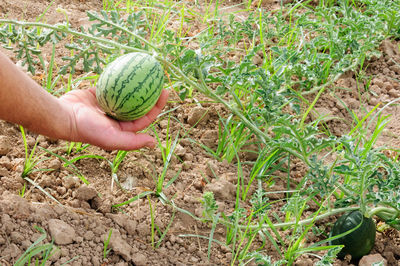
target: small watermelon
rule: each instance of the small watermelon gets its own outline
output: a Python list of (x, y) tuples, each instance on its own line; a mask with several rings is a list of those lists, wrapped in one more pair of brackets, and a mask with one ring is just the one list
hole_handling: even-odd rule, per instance
[(129, 53), (119, 57), (105, 67), (99, 78), (96, 85), (96, 97), (100, 107), (107, 115), (117, 120), (124, 121), (131, 121), (142, 117), (152, 109), (160, 96), (162, 90), (164, 79), (164, 73), (161, 64), (151, 55), (144, 53), (135, 52)]
[(375, 223), (371, 217), (367, 218), (359, 211), (353, 211), (344, 214), (337, 220), (332, 228), (331, 232), (331, 236), (336, 236), (342, 234), (359, 226), (359, 227), (350, 233), (344, 236), (334, 240), (330, 241), (330, 245), (344, 245), (343, 249), (338, 253), (338, 258), (343, 259), (346, 254), (350, 254), (354, 260), (360, 259), (363, 256), (368, 254), (373, 247), (375, 242), (376, 234), (376, 228)]

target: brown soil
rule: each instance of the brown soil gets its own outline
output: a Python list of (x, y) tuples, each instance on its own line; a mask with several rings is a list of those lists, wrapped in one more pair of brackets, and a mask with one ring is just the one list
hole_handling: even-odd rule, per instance
[[(162, 172), (161, 150), (156, 149), (129, 153), (119, 168), (118, 179), (132, 189), (124, 193), (115, 183), (111, 189), (112, 179), (109, 164), (103, 160), (85, 159), (75, 163), (79, 170), (89, 182), (89, 186), (85, 185), (61, 160), (54, 156), (40, 164), (40, 168), (55, 169), (49, 172), (37, 171), (29, 177), (63, 205), (58, 205), (37, 188), (28, 184), (24, 197), (18, 195), (26, 183), (21, 177), (25, 155), (21, 134), (17, 126), (0, 121), (0, 265), (11, 265), (41, 235), (35, 227), (43, 228), (48, 234), (46, 242), (54, 241), (59, 250), (51, 257), (49, 265), (60, 265), (71, 260), (67, 265), (229, 265), (232, 257), (228, 248), (213, 243), (210, 260), (207, 256), (208, 240), (183, 235), (210, 235), (210, 226), (172, 208), (153, 197), (139, 199), (118, 211), (112, 210), (111, 205), (128, 200), (141, 192), (155, 190), (155, 177)], [(231, 164), (215, 160), (193, 141), (213, 147), (217, 144), (218, 114), (223, 116), (226, 112), (220, 105), (209, 103), (199, 104), (189, 99), (180, 104), (177, 96), (171, 93), (167, 109), (179, 107), (172, 113), (181, 123), (171, 122), (172, 139), (180, 132), (190, 132), (180, 141), (165, 180), (179, 176), (164, 192), (179, 207), (200, 217), (202, 213), (200, 200), (204, 191), (210, 190), (214, 192), (220, 210), (229, 214), (233, 210), (236, 190), (237, 168)], [(321, 115), (326, 116), (326, 127), (337, 136), (347, 132), (351, 126), (347, 121), (353, 121), (348, 112), (338, 99), (339, 98), (360, 117), (380, 102), (384, 104), (400, 96), (400, 58), (399, 43), (387, 39), (381, 46), (383, 57), (369, 61), (365, 76), (372, 77), (371, 88), (364, 90), (367, 79), (359, 79), (351, 71), (336, 82), (337, 89), (325, 93), (319, 101), (315, 109)], [(57, 0), (49, 10), (45, 18), (49, 24), (64, 21), (64, 14), (56, 11), (57, 6), (67, 11), (69, 20), (74, 27), (86, 23), (85, 10), (102, 9), (102, 1), (69, 1)], [(44, 0), (0, 0), (0, 13), (10, 18), (31, 20), (42, 14), (49, 2)], [(378, 232), (376, 244), (371, 254), (381, 254), (387, 261), (388, 265), (400, 265), (400, 235), (398, 231), (387, 230), (383, 233)], [(400, 108), (396, 105), (386, 107), (383, 111), (394, 116), (377, 145), (390, 144), (395, 147), (399, 146), (400, 124), (396, 118), (400, 115)], [(28, 144), (32, 148), (37, 140), (40, 146), (69, 159), (81, 154), (66, 155), (67, 143), (28, 133)], [(163, 231), (169, 229), (159, 248), (152, 248), (150, 202), (153, 209), (155, 224)], [(112, 160), (116, 153), (102, 150), (96, 147), (89, 147), (84, 153), (100, 155)], [(161, 137), (165, 137), (169, 120), (165, 117), (155, 125)], [(113, 250), (103, 259), (104, 240), (112, 228), (112, 235), (109, 246)], [(317, 258), (310, 256), (302, 256), (295, 265), (313, 265)], [(293, 166), (293, 179), (304, 174), (304, 168), (298, 164)], [(214, 239), (224, 242), (224, 228), (216, 228)], [(277, 182), (272, 190), (286, 189), (286, 184)], [(193, 130), (189, 130), (205, 112), (205, 117)], [(254, 160), (253, 153), (243, 154), (243, 159)], [(274, 247), (266, 247), (266, 253), (274, 255)], [(350, 265), (345, 261), (337, 260), (336, 265)], [(318, 241), (317, 237), (309, 236), (309, 242)], [(248, 174), (249, 169), (244, 168), (244, 175)], [(51, 55), (49, 51), (44, 50), (44, 55)], [(88, 87), (84, 83), (81, 88)], [(14, 61), (13, 55), (8, 53)]]

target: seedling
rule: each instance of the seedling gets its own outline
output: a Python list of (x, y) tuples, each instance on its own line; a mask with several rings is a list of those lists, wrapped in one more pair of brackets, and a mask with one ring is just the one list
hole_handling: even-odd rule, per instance
[(109, 231), (107, 238), (105, 239), (104, 240), (103, 257), (103, 259), (106, 259), (107, 256), (112, 249), (110, 248), (108, 248), (109, 243), (112, 235), (112, 227)]
[(54, 169), (47, 169), (43, 168), (37, 169), (35, 167), (40, 164), (40, 163), (49, 159), (48, 157), (44, 157), (44, 153), (39, 154), (35, 154), (36, 148), (38, 144), (37, 140), (29, 154), (27, 141), (24, 129), (21, 125), (20, 129), (23, 140), (25, 152), (25, 160), (22, 174), (21, 175), (22, 178), (25, 178), (32, 173), (38, 171), (51, 171)]
[(40, 243), (47, 238), (47, 234), (42, 228), (35, 226), (35, 229), (39, 231), (42, 235), (18, 258), (14, 265), (17, 266), (31, 265), (31, 263), (35, 265), (45, 265), (51, 257), (58, 249), (53, 242), (49, 243)]

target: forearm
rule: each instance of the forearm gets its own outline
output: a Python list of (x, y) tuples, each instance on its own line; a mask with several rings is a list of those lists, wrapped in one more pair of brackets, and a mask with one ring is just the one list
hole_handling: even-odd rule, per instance
[(56, 97), (47, 92), (34, 81), (26, 74), (22, 71), (0, 51), (0, 119), (19, 124), (32, 131), (41, 134), (54, 138), (59, 138), (64, 139), (68, 136), (70, 124), (68, 112), (60, 104)]

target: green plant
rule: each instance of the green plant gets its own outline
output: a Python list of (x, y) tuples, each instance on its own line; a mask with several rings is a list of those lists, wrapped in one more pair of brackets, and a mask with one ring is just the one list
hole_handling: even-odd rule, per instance
[(42, 162), (49, 159), (48, 157), (44, 157), (44, 153), (38, 154), (40, 155), (35, 155), (35, 153), (38, 142), (35, 143), (32, 149), (29, 154), (28, 147), (25, 131), (24, 128), (20, 125), (20, 129), (23, 140), (25, 153), (25, 160), (23, 170), (21, 174), (21, 178), (25, 178), (32, 173), (38, 171), (51, 171), (54, 169), (46, 169), (42, 168), (38, 169), (34, 168)]
[(109, 245), (112, 234), (112, 227), (109, 231), (108, 235), (106, 239), (104, 239), (103, 256), (103, 257), (105, 260), (107, 256), (112, 249), (107, 247), (109, 246), (107, 245)]
[(153, 126), (153, 130), (158, 143), (159, 149), (160, 147), (163, 163), (162, 173), (158, 175), (156, 180), (156, 194), (161, 195), (164, 187), (167, 187), (172, 184), (179, 175), (180, 171), (170, 180), (164, 185), (165, 178), (171, 162), (172, 157), (176, 155), (174, 153), (180, 139), (180, 133), (179, 131), (176, 133), (175, 140), (170, 132), (170, 118), (169, 116), (165, 140), (164, 144)]
[(71, 155), (73, 153), (79, 153), (87, 149), (90, 145), (91, 144), (84, 144), (80, 142), (69, 142), (67, 145), (66, 151), (67, 155)]
[(112, 182), (111, 183), (111, 192), (113, 189), (113, 184), (115, 181), (120, 188), (123, 187), (120, 185), (117, 173), (120, 165), (128, 153), (128, 151), (125, 151), (119, 150), (111, 163), (111, 161), (108, 161), (110, 165), (111, 171)]
[[(166, 227), (164, 231), (162, 231), (160, 227), (155, 223), (155, 210), (151, 201), (150, 195), (147, 195), (148, 203), (149, 203), (150, 213), (151, 239), (151, 243), (154, 249), (155, 248), (159, 248), (167, 234), (174, 220), (175, 216), (175, 212), (173, 212), (172, 216), (169, 223)], [(155, 238), (157, 234), (158, 238), (157, 242), (155, 242)]]
[(92, 157), (97, 159), (101, 159), (103, 158), (102, 156), (90, 155), (84, 155), (78, 156), (70, 160), (48, 149), (40, 147), (43, 150), (47, 153), (59, 159), (64, 162), (64, 166), (68, 169), (74, 174), (78, 176), (82, 181), (84, 183), (88, 185), (89, 183), (86, 178), (82, 175), (78, 168), (73, 163), (83, 158), (88, 158)]
[(24, 197), (25, 196), (26, 188), (26, 183), (24, 183), (24, 184), (20, 191), (19, 190), (19, 195), (20, 197)]
[(46, 263), (56, 251), (58, 249), (52, 242), (43, 244), (44, 243), (40, 243), (47, 238), (46, 231), (41, 228), (35, 226), (35, 229), (39, 231), (42, 235), (29, 247), (25, 251), (17, 260), (14, 264), (16, 266), (21, 266), (34, 264), (35, 265), (46, 265)]

